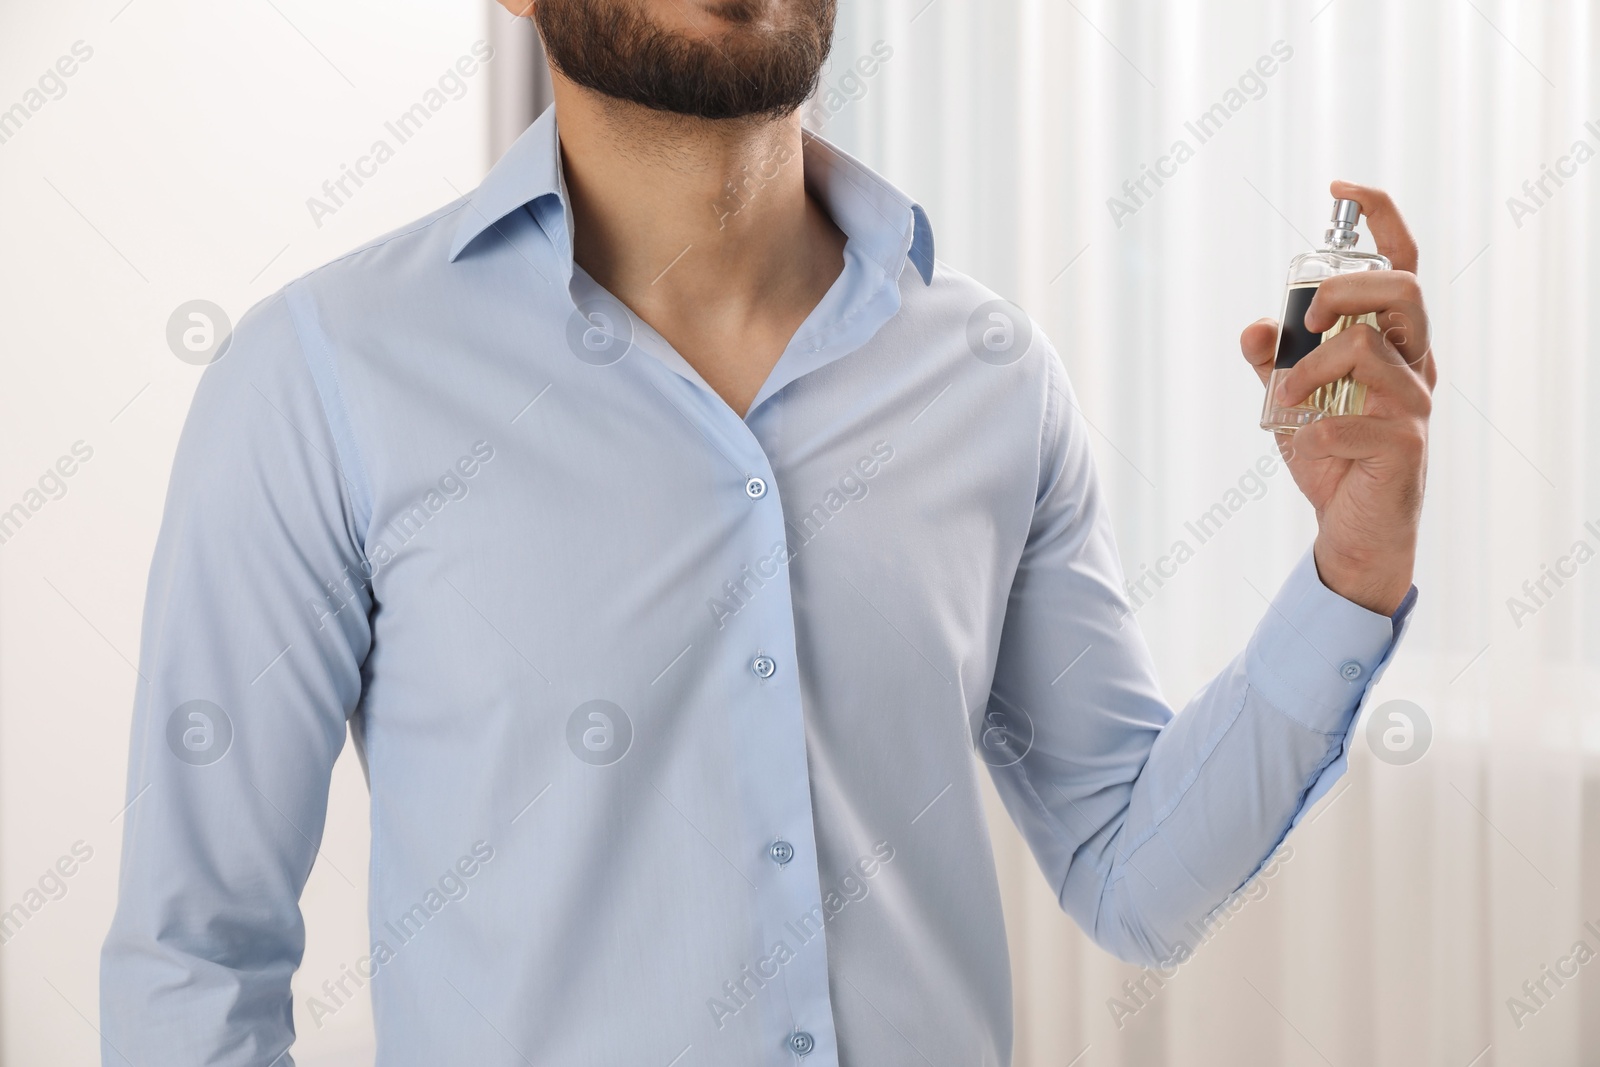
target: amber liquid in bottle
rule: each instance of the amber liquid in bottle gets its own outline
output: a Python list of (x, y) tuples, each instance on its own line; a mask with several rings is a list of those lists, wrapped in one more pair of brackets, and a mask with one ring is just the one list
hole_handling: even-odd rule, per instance
[(1274, 362), (1260, 424), (1263, 429), (1279, 433), (1292, 433), (1316, 420), (1328, 416), (1363, 414), (1367, 387), (1348, 376), (1320, 387), (1299, 404), (1287, 406), (1277, 403), (1276, 391), (1284, 375), (1315, 348), (1360, 322), (1379, 328), (1375, 314), (1342, 317), (1326, 332), (1314, 333), (1305, 327), (1305, 316), (1319, 285), (1330, 277), (1353, 272), (1391, 269), (1390, 261), (1380, 254), (1354, 251), (1359, 236), (1355, 229), (1361, 210), (1355, 201), (1337, 200), (1323, 250), (1303, 253), (1291, 261)]

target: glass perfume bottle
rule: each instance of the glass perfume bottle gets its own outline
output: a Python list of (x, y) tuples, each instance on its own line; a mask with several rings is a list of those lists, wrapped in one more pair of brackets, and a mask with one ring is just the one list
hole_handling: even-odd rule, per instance
[(1328, 331), (1318, 334), (1305, 329), (1305, 316), (1319, 285), (1330, 277), (1354, 272), (1391, 269), (1391, 262), (1381, 254), (1354, 251), (1359, 238), (1356, 228), (1362, 210), (1356, 200), (1335, 200), (1331, 228), (1326, 231), (1324, 249), (1298, 254), (1290, 264), (1285, 302), (1280, 324), (1273, 369), (1268, 382), (1260, 427), (1278, 433), (1292, 433), (1324, 416), (1363, 414), (1367, 387), (1348, 376), (1322, 386), (1299, 404), (1284, 407), (1277, 402), (1276, 393), (1283, 376), (1311, 351), (1359, 322), (1378, 328), (1376, 315), (1342, 316)]

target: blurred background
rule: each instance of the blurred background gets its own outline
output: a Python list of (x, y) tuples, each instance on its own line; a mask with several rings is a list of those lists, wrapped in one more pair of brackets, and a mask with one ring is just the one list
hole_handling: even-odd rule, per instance
[[(1416, 617), (1400, 656), (1373, 692), (1348, 776), (1299, 827), (1268, 871), (1214, 918), (1194, 959), (1161, 975), (1116, 963), (1067, 921), (996, 801), (991, 813), (1013, 957), (1019, 1067), (1584, 1064), (1600, 1062), (1600, 448), (1595, 286), (1600, 282), (1600, 13), (1591, 0), (843, 0), (834, 55), (808, 123), (916, 196), (931, 215), (940, 257), (1027, 307), (1057, 343), (1090, 421), (1129, 576), (1153, 572), (1137, 614), (1176, 705), (1238, 651), (1315, 526), (1287, 475), (1252, 476), (1272, 442), (1257, 426), (1261, 388), (1237, 352), (1239, 330), (1278, 311), (1288, 259), (1321, 241), (1336, 176), (1392, 191), (1419, 240), (1440, 370)], [(96, 1064), (98, 950), (114, 904), (141, 603), (173, 449), (200, 369), (168, 335), (175, 311), (208, 300), (231, 319), (300, 274), (469, 190), (549, 96), (533, 36), (486, 0), (88, 0), (0, 7), (0, 862), (0, 1066)], [(313, 1022), (304, 1001), (365, 949), (366, 791), (349, 749), (337, 770), (326, 836), (304, 900), (309, 946), (295, 987), (302, 1067), (371, 1063), (371, 1017), (362, 999)], [(389, 134), (384, 124), (421, 101), (432, 117), (331, 212), (324, 187)], [(1186, 525), (1220, 504), (1229, 518), (1203, 545)], [(446, 77), (479, 41), (496, 52), (472, 77)]]

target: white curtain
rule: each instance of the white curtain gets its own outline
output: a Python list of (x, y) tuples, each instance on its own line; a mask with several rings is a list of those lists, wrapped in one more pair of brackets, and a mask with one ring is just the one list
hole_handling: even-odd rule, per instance
[[(1591, 415), (1600, 397), (1593, 343), (1600, 135), (1597, 11), (1592, 1), (1200, 0), (1159, 5), (1098, 0), (844, 0), (827, 108), (811, 123), (920, 198), (931, 215), (941, 257), (1027, 307), (1056, 341), (1092, 422), (1130, 576), (1187, 540), (1196, 554), (1147, 598), (1138, 615), (1176, 705), (1240, 650), (1272, 591), (1313, 536), (1313, 517), (1286, 475), (1249, 479), (1271, 442), (1256, 426), (1261, 389), (1237, 352), (1238, 331), (1260, 315), (1277, 316), (1287, 260), (1323, 237), (1333, 177), (1380, 185), (1394, 193), (1419, 241), (1440, 366), (1416, 617), (1402, 653), (1370, 701), (1409, 700), (1424, 710), (1434, 734), (1423, 758), (1406, 766), (1379, 762), (1361, 737), (1347, 779), (1289, 840), (1281, 863), (1220, 918), (1198, 956), (1161, 983), (1105, 956), (1068, 922), (996, 803), (993, 821), (1012, 945), (1019, 1067), (1141, 1065), (1571, 1065), (1600, 1062), (1600, 966), (1576, 945), (1600, 952), (1600, 567), (1577, 544), (1600, 551), (1600, 445)], [(1232, 518), (1202, 546), (1184, 524), (1221, 502)], [(880, 41), (888, 61), (852, 67)]]

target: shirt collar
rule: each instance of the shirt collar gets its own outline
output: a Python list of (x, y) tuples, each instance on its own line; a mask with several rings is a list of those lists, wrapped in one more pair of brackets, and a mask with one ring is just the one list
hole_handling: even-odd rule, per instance
[[(886, 180), (825, 139), (806, 130), (804, 137), (804, 163), (807, 186), (826, 208), (843, 233), (891, 277), (899, 275), (899, 267), (908, 257), (926, 284), (931, 284), (934, 264), (933, 234), (925, 210)], [(555, 109), (552, 105), (519, 137), (469, 196), (449, 253), (453, 263), (476, 238), (514, 212), (549, 197), (561, 211), (535, 211), (535, 215), (570, 268), (572, 216), (561, 168)]]

